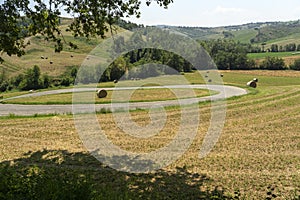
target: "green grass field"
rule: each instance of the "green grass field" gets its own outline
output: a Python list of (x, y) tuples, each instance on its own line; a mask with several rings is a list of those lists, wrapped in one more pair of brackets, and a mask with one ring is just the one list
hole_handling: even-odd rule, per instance
[[(0, 196), (6, 199), (77, 199), (219, 199), (265, 199), (272, 196), (282, 199), (299, 199), (300, 191), (300, 145), (299, 127), (300, 111), (299, 103), (300, 95), (300, 74), (292, 71), (223, 71), (225, 83), (245, 87), (245, 82), (255, 77), (259, 79), (258, 88), (252, 89), (249, 95), (234, 98), (227, 100), (226, 122), (222, 134), (212, 152), (202, 160), (198, 158), (199, 150), (210, 123), (210, 104), (202, 103), (197, 108), (201, 116), (201, 122), (195, 140), (184, 155), (174, 163), (154, 173), (144, 174), (133, 174), (120, 172), (103, 165), (88, 153), (79, 137), (71, 115), (24, 117), (13, 116), (1, 118), (0, 139), (1, 143), (0, 164)], [(112, 114), (98, 114), (97, 117), (108, 138), (116, 145), (123, 149), (135, 152), (149, 152), (165, 145), (173, 139), (180, 123), (180, 108), (172, 108), (167, 110), (167, 122), (161, 133), (147, 139), (139, 139), (128, 135), (116, 126)], [(131, 113), (132, 120), (141, 125), (147, 125), (150, 119), (147, 111), (142, 110)], [(195, 74), (186, 74), (186, 77), (194, 83), (203, 81), (197, 79)]]
[(300, 55), (300, 52), (266, 52), (264, 53), (249, 53), (248, 56), (249, 58), (256, 59), (263, 59), (267, 57), (279, 57), (283, 58), (284, 57), (288, 57), (295, 56), (295, 57)]
[(294, 62), (296, 59), (300, 59), (300, 52), (267, 52), (263, 53), (249, 53), (248, 56), (250, 58), (255, 59), (257, 63), (259, 63), (266, 59), (268, 57), (277, 57), (282, 58), (287, 66), (289, 66), (294, 63)]

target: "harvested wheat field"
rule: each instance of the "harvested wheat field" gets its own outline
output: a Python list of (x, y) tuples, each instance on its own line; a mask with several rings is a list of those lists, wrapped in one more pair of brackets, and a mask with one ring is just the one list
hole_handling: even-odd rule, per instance
[[(12, 116), (0, 119), (1, 123), (0, 135), (1, 185), (5, 185), (4, 190), (14, 191), (19, 189), (23, 191), (22, 195), (29, 198), (32, 191), (39, 192), (62, 191), (66, 194), (80, 194), (89, 199), (194, 199), (213, 198), (228, 199), (232, 198), (243, 199), (263, 199), (267, 198), (286, 199), (298, 199), (300, 194), (300, 128), (299, 124), (300, 116), (300, 73), (274, 72), (280, 74), (279, 78), (260, 71), (242, 73), (230, 72), (223, 72), (225, 82), (239, 86), (245, 87), (245, 81), (257, 76), (259, 80), (258, 88), (249, 90), (249, 95), (229, 99), (227, 103), (226, 120), (224, 129), (214, 149), (203, 160), (198, 157), (202, 142), (210, 123), (210, 103), (202, 103), (197, 106), (200, 116), (200, 122), (197, 134), (188, 151), (172, 164), (156, 172), (145, 174), (134, 174), (118, 171), (103, 165), (89, 154), (79, 137), (74, 125), (74, 121), (71, 115), (25, 117)], [(127, 135), (114, 125), (113, 115), (109, 113), (98, 114), (97, 117), (108, 138), (115, 144), (128, 151), (147, 153), (168, 144), (175, 136), (180, 124), (180, 108), (168, 108), (167, 113), (167, 122), (162, 132), (148, 139), (135, 138)], [(147, 125), (150, 120), (148, 111), (142, 110), (130, 113), (132, 120), (141, 125)], [(13, 183), (15, 188), (9, 187)], [(276, 85), (271, 83), (277, 80)]]

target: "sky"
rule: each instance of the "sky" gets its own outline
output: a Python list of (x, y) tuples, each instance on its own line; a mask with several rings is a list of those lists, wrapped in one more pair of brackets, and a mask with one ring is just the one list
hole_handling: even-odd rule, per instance
[(232, 25), (237, 25), (254, 22), (279, 21), (287, 21), (300, 19), (300, 0), (205, 0), (174, 0), (174, 3), (170, 4), (167, 10), (161, 7), (159, 7), (154, 1), (149, 7), (145, 5), (145, 0), (142, 0), (141, 13), (142, 13), (141, 18), (137, 19), (133, 17), (126, 19), (139, 24), (150, 25), (165, 25), (188, 26), (214, 27)]

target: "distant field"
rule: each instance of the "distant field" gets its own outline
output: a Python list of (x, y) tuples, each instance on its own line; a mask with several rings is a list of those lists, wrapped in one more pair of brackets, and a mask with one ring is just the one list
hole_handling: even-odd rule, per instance
[(286, 65), (289, 66), (294, 63), (294, 62), (296, 59), (300, 59), (300, 52), (267, 52), (263, 53), (249, 53), (248, 56), (250, 58), (255, 59), (258, 64), (268, 57), (277, 57), (282, 58), (285, 62)]
[[(259, 79), (258, 88), (252, 89), (249, 95), (233, 98), (227, 101), (227, 111), (226, 122), (222, 134), (212, 152), (202, 160), (198, 158), (199, 150), (210, 123), (210, 104), (199, 104), (198, 110), (201, 116), (201, 124), (198, 129), (198, 133), (193, 143), (185, 154), (173, 164), (155, 173), (143, 174), (130, 174), (117, 171), (101, 164), (87, 152), (77, 133), (72, 116), (66, 115), (39, 117), (20, 117), (12, 116), (0, 119), (1, 124), (0, 137), (1, 144), (0, 151), (0, 168), (1, 172), (0, 181), (6, 188), (13, 184), (9, 191), (21, 189), (23, 197), (30, 188), (37, 191), (48, 189), (60, 192), (67, 188), (78, 188), (73, 192), (80, 191), (87, 195), (94, 195), (99, 198), (104, 197), (108, 199), (164, 199), (168, 197), (172, 199), (201, 199), (223, 194), (229, 198), (238, 195), (240, 199), (266, 199), (269, 192), (276, 195), (278, 199), (299, 199), (300, 191), (300, 137), (299, 132), (300, 108), (299, 104), (300, 94), (300, 73), (291, 71), (260, 71), (222, 71), (225, 83), (245, 87), (246, 82), (255, 77)], [(149, 152), (168, 144), (175, 136), (180, 124), (180, 109), (172, 108), (167, 111), (167, 123), (162, 132), (148, 139), (140, 139), (129, 136), (114, 124), (113, 114), (98, 114), (97, 117), (108, 138), (115, 144), (126, 150), (134, 152)], [(141, 125), (147, 125), (150, 119), (147, 111), (139, 111), (131, 113), (132, 120)], [(196, 83), (198, 80), (195, 74), (186, 74), (186, 77)], [(219, 190), (216, 194), (215, 188)]]
[(268, 57), (290, 57), (294, 56), (296, 57), (300, 56), (300, 52), (267, 52), (263, 53), (249, 53), (248, 56), (249, 58), (258, 59), (262, 59)]
[(297, 44), (296, 45), (300, 44), (300, 33), (298, 32), (293, 34), (292, 34), (285, 37), (283, 37), (272, 40), (267, 41), (266, 48), (270, 48), (272, 44), (277, 44), (279, 46), (283, 46), (283, 47), (288, 44), (293, 43)]
[(248, 29), (244, 30), (234, 31), (232, 32), (235, 37), (233, 39), (236, 41), (240, 41), (242, 43), (250, 43), (250, 40), (256, 36), (257, 32), (256, 30), (252, 29)]

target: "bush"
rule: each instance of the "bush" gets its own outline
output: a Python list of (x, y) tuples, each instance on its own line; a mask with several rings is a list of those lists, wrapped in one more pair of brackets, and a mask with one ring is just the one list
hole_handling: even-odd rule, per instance
[(267, 57), (266, 60), (263, 61), (260, 66), (260, 69), (267, 70), (283, 70), (287, 69), (287, 68), (283, 59), (282, 58), (274, 57)]
[(291, 64), (290, 69), (295, 70), (300, 70), (300, 59), (296, 59), (292, 65)]

